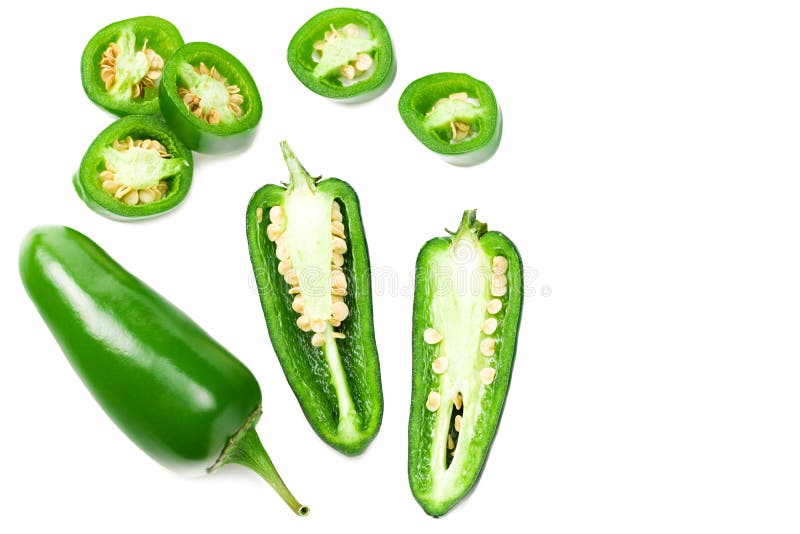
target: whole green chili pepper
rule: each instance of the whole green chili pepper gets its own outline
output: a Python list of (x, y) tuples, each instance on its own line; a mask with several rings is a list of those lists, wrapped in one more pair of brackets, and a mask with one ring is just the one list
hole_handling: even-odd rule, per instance
[(291, 176), (287, 186), (265, 185), (254, 194), (247, 208), (246, 227), (251, 259), (271, 340), (287, 379), (311, 425), (322, 439), (345, 454), (357, 454), (364, 450), (377, 433), (382, 419), (383, 403), (379, 364), (373, 329), (369, 261), (357, 196), (348, 183), (335, 178), (311, 179), (284, 140), (280, 145)]
[(143, 16), (115, 22), (98, 31), (87, 44), (81, 57), (81, 78), (85, 93), (95, 104), (118, 116), (133, 114), (153, 115), (159, 112), (158, 86), (165, 63), (183, 43), (183, 39), (175, 26), (163, 19), (151, 16)]
[(308, 514), (308, 508), (298, 503), (286, 487), (265, 451), (254, 428), (261, 413), (261, 391), (250, 371), (187, 316), (142, 282), (126, 271), (89, 238), (72, 229), (63, 227), (40, 227), (31, 231), (23, 242), (19, 262), (21, 277), (26, 290), (78, 375), (104, 410), (126, 435), (153, 458), (168, 467), (190, 472), (211, 472), (229, 463), (237, 463), (254, 470), (269, 483), (298, 515)]
[(466, 74), (456, 73), (437, 73), (420, 78), (411, 83), (403, 92), (398, 103), (399, 112), (405, 124), (417, 139), (430, 150), (439, 154), (449, 163), (461, 166), (474, 165), (487, 160), (497, 151), (502, 133), (502, 115), (492, 90), (487, 84)]
[(334, 8), (318, 13), (300, 27), (291, 40), (287, 52), (287, 60), (291, 69), (303, 85), (319, 95), (348, 102), (360, 102), (376, 97), (388, 89), (396, 75), (396, 64), (392, 42), (387, 28), (379, 17), (370, 12), (349, 8)]
[(244, 65), (230, 53), (218, 46), (202, 42), (193, 42), (182, 46), (166, 63), (160, 88), (160, 107), (165, 120), (187, 146), (199, 152), (220, 153), (243, 149), (251, 143), (262, 114), (262, 103), (256, 83)]
[(432, 239), (423, 246), (417, 258), (413, 318), (413, 355), (412, 396), (409, 423), (408, 475), (412, 493), (425, 512), (433, 516), (442, 516), (468, 493), (478, 480), (499, 424), (511, 377), (522, 304), (522, 264), (517, 249), (507, 237), (498, 232), (487, 232), (486, 225), (477, 221), (473, 210), (465, 212), (459, 230), (450, 236)]
[(90, 145), (73, 180), (76, 191), (81, 198), (91, 209), (108, 218), (119, 220), (150, 217), (164, 213), (176, 207), (187, 195), (191, 186), (193, 171), (193, 155), (162, 121), (150, 116), (132, 115), (118, 120), (102, 131)]

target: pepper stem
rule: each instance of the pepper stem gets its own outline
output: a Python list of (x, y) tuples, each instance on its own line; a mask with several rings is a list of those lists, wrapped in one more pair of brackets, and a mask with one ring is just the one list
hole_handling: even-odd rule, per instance
[(290, 190), (305, 184), (313, 193), (316, 189), (316, 180), (309, 175), (285, 140), (279, 142), (283, 156), (290, 174), (290, 182), (288, 188)]
[(482, 235), (488, 231), (488, 225), (477, 220), (476, 217), (477, 209), (464, 211), (461, 222), (456, 232), (454, 233), (448, 231), (453, 237), (453, 242), (463, 237), (472, 236), (479, 239)]
[(235, 463), (253, 470), (267, 482), (296, 514), (300, 516), (306, 516), (309, 512), (309, 508), (299, 503), (290, 491), (280, 476), (265, 449), (255, 429), (251, 427), (238, 437), (227, 452), (225, 463)]

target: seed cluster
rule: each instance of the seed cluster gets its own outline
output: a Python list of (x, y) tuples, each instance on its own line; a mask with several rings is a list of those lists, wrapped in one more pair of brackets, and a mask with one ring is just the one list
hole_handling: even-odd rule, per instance
[[(100, 173), (99, 177), (101, 181), (102, 188), (117, 199), (128, 205), (147, 204), (161, 199), (166, 195), (168, 188), (167, 182), (161, 179), (156, 186), (143, 189), (137, 189), (123, 184), (116, 179), (116, 170), (110, 163), (105, 161), (106, 169)], [(151, 139), (135, 140), (128, 136), (125, 140), (114, 140), (113, 148), (119, 151), (124, 152), (134, 147), (155, 151), (163, 158), (169, 157), (167, 150), (160, 142)]]
[[(450, 125), (452, 138), (453, 141), (458, 142), (462, 141), (470, 135), (471, 127), (469, 123), (461, 121), (450, 121)], [(441, 98), (434, 104), (433, 108), (429, 114), (433, 113), (437, 106), (445, 102), (458, 100), (461, 101), (468, 101), (468, 95), (465, 91), (451, 94), (446, 98)]]
[[(503, 256), (495, 256), (492, 261), (492, 274), (490, 291), (493, 298), (488, 302), (486, 307), (488, 315), (496, 315), (502, 309), (502, 301), (498, 298), (507, 295), (507, 278), (506, 273), (508, 269), (508, 260)], [(480, 343), (480, 353), (487, 357), (491, 357), (495, 354), (496, 346), (496, 339), (491, 337), (496, 331), (499, 325), (497, 318), (493, 317), (488, 317), (481, 326), (481, 333), (487, 336)], [(495, 379), (497, 371), (493, 368), (488, 366), (479, 371), (479, 378), (484, 385), (490, 385)]]
[[(331, 222), (332, 246), (330, 283), (332, 303), (330, 318), (310, 317), (306, 312), (302, 294), (299, 284), (299, 277), (292, 264), (286, 242), (286, 220), (282, 206), (273, 206), (269, 211), (270, 224), (266, 228), (267, 239), (276, 243), (276, 255), (279, 260), (278, 271), (290, 287), (289, 294), (294, 296), (292, 308), (299, 316), (295, 323), (303, 332), (314, 332), (311, 341), (313, 347), (322, 347), (325, 343), (324, 333), (329, 326), (337, 328), (349, 317), (349, 309), (343, 298), (347, 295), (347, 280), (342, 268), (344, 264), (344, 255), (347, 250), (341, 208), (337, 201), (332, 201)], [(346, 336), (340, 332), (333, 332), (332, 337), (336, 339), (342, 339)], [(260, 222), (264, 210), (256, 213)]]
[[(236, 118), (240, 117), (242, 113), (241, 106), (245, 100), (240, 93), (240, 88), (236, 85), (227, 85), (227, 79), (221, 75), (213, 65), (210, 69), (202, 62), (197, 67), (193, 67), (197, 74), (208, 76), (226, 86), (229, 97), (227, 108), (231, 110)], [(221, 116), (218, 110), (213, 108), (205, 108), (200, 97), (186, 88), (180, 87), (178, 90), (178, 94), (193, 115), (212, 125), (218, 124), (221, 120)]]
[[(154, 50), (147, 48), (147, 40), (145, 40), (142, 51), (145, 55), (149, 63), (149, 69), (146, 75), (131, 87), (131, 98), (143, 98), (145, 93), (145, 88), (154, 88), (158, 80), (161, 78), (164, 65), (164, 61)], [(101, 78), (105, 85), (106, 90), (110, 91), (113, 87), (116, 81), (117, 75), (116, 67), (117, 59), (121, 53), (121, 49), (117, 43), (111, 42), (108, 47), (104, 52), (100, 63), (101, 71)]]
[[(335, 40), (341, 38), (353, 38), (358, 36), (359, 30), (355, 24), (350, 23), (337, 30), (332, 23), (330, 29), (325, 32), (323, 40), (316, 41), (312, 47), (322, 56), (326, 45)], [(340, 76), (348, 80), (352, 80), (370, 69), (373, 64), (373, 59), (368, 53), (358, 53), (355, 60), (340, 67)]]

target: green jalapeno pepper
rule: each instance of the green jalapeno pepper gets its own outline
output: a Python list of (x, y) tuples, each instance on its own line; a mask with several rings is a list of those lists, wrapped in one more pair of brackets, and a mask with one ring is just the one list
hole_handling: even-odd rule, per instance
[(303, 85), (321, 96), (352, 102), (364, 101), (376, 97), (388, 89), (396, 75), (396, 64), (392, 42), (387, 28), (379, 17), (370, 12), (348, 8), (334, 8), (319, 13), (303, 24), (290, 41), (287, 53), (287, 60), (291, 69)]
[(500, 142), (502, 131), (502, 115), (492, 90), (487, 84), (466, 74), (456, 73), (436, 73), (417, 79), (406, 88), (399, 99), (398, 109), (403, 121), (416, 138), (426, 147), (442, 156), (449, 163), (461, 166), (475, 165), (487, 160), (496, 152)]
[(89, 238), (72, 229), (63, 227), (39, 227), (29, 233), (22, 245), (19, 267), (25, 289), (78, 375), (104, 410), (125, 434), (149, 455), (167, 467), (191, 473), (211, 472), (229, 463), (237, 463), (254, 470), (267, 481), (296, 513), (304, 516), (309, 509), (296, 501), (279, 476), (263, 447), (254, 428), (261, 413), (261, 391), (250, 371), (187, 316), (138, 279), (126, 271)]
[(176, 207), (187, 195), (191, 185), (193, 172), (193, 155), (162, 121), (150, 116), (132, 115), (118, 120), (102, 131), (90, 145), (73, 180), (76, 191), (82, 200), (94, 211), (111, 219), (122, 220), (151, 217), (164, 213)]
[(166, 63), (160, 88), (160, 107), (165, 120), (187, 146), (199, 152), (220, 153), (242, 149), (251, 143), (262, 114), (262, 103), (256, 83), (249, 72), (239, 60), (219, 46), (202, 42), (193, 42), (182, 46)]
[(408, 475), (413, 495), (425, 511), (432, 516), (441, 516), (469, 492), (478, 480), (500, 420), (511, 376), (522, 304), (522, 264), (517, 249), (507, 237), (497, 232), (487, 232), (486, 225), (477, 221), (473, 210), (465, 212), (459, 230), (449, 237), (432, 239), (423, 246), (417, 259), (413, 316), (413, 356), (412, 395), (409, 425)]
[(115, 22), (98, 31), (87, 44), (83, 52), (81, 62), (81, 77), (85, 93), (95, 104), (119, 116), (134, 114), (152, 115), (159, 112), (158, 87), (165, 63), (183, 43), (183, 39), (175, 26), (163, 19), (151, 16), (143, 16)]
[(323, 180), (311, 178), (284, 141), (281, 146), (290, 174), (288, 186), (266, 185), (257, 191), (248, 204), (246, 226), (251, 259), (270, 338), (287, 379), (312, 427), (324, 441), (345, 454), (355, 455), (364, 450), (377, 433), (381, 422), (383, 406), (379, 364), (373, 329), (369, 260), (357, 196), (347, 183), (334, 177)]

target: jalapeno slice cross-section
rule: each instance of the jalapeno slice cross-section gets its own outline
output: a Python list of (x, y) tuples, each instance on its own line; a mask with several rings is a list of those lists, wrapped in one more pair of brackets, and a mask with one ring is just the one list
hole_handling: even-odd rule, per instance
[(118, 116), (137, 114), (153, 115), (159, 113), (158, 88), (165, 63), (183, 43), (183, 38), (175, 26), (166, 20), (151, 16), (143, 16), (124, 20), (110, 24), (96, 33), (84, 48), (81, 61), (81, 77), (85, 93), (95, 104)]
[(255, 192), (248, 206), (246, 226), (252, 264), (271, 340), (287, 379), (312, 427), (324, 441), (345, 454), (354, 455), (363, 451), (375, 436), (381, 423), (383, 404), (379, 364), (373, 325), (369, 261), (357, 196), (347, 183), (334, 177), (323, 180), (311, 178), (286, 143), (280, 144), (291, 176), (287, 186), (267, 185)]
[(460, 227), (452, 236), (432, 239), (423, 246), (417, 258), (413, 318), (413, 358), (412, 397), (409, 424), (408, 474), (413, 495), (425, 511), (432, 516), (442, 516), (468, 493), (477, 481), (498, 427), (510, 382), (522, 305), (522, 263), (517, 249), (507, 237), (498, 232), (488, 232), (485, 224), (477, 221), (473, 210), (465, 212)]
[(187, 146), (199, 152), (219, 153), (239, 150), (249, 145), (253, 138), (262, 114), (262, 104), (256, 84), (249, 72), (239, 60), (219, 46), (202, 42), (193, 42), (181, 47), (166, 64), (160, 90), (160, 105), (165, 120)]
[(408, 128), (421, 143), (444, 158), (450, 164), (465, 166), (477, 164), (487, 160), (496, 152), (500, 142), (502, 131), (502, 115), (492, 90), (487, 84), (466, 74), (456, 73), (437, 73), (417, 79), (408, 86), (401, 95), (398, 106), (401, 117)]
[(396, 66), (392, 42), (387, 28), (379, 17), (370, 12), (349, 8), (334, 8), (319, 13), (306, 22), (295, 34), (290, 42), (287, 53), (288, 64), (301, 83), (317, 94), (334, 99), (355, 102), (371, 99), (381, 94), (391, 85), (396, 73)]
[(91, 209), (108, 218), (120, 220), (157, 216), (174, 208), (186, 197), (192, 182), (193, 166), (192, 154), (162, 121), (150, 116), (132, 115), (118, 120), (101, 132), (90, 145), (82, 160), (73, 181), (77, 194)]

